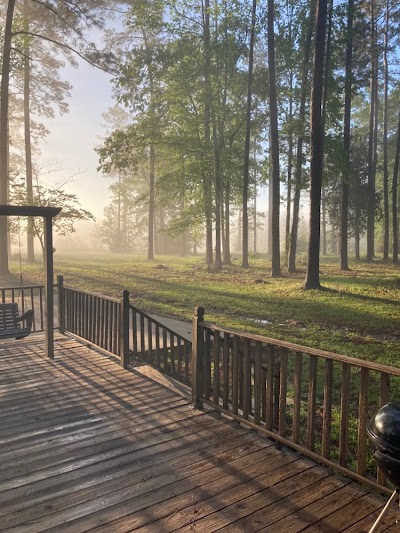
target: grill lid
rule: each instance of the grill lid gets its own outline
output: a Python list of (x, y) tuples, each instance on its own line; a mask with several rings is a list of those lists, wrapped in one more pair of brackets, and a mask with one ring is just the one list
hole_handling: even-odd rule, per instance
[(372, 417), (367, 427), (367, 433), (374, 447), (384, 453), (389, 454), (398, 459), (400, 459), (400, 401), (396, 400), (382, 406)]

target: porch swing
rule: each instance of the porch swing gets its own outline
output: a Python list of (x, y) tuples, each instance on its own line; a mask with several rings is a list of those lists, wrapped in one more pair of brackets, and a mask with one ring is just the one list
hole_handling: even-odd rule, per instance
[[(31, 333), (33, 323), (34, 315), (33, 309), (28, 310), (19, 316), (19, 303), (12, 301), (14, 302), (0, 303), (0, 339), (14, 338), (17, 340), (21, 339), (27, 336)], [(23, 291), (22, 258), (21, 230), (20, 227), (20, 218), (18, 215), (18, 235), (19, 257), (19, 276), (20, 280), (19, 297), (24, 298)], [(25, 327), (20, 327), (22, 323)]]
[[(54, 301), (53, 296), (53, 251), (52, 228), (52, 220), (61, 212), (60, 208), (44, 206), (15, 206), (14, 205), (0, 205), (0, 217), (15, 216), (23, 216), (42, 217), (44, 222), (45, 261), (45, 300), (44, 304), (45, 312), (45, 350), (47, 358), (54, 359), (54, 326), (53, 305)], [(18, 304), (15, 303), (11, 304), (0, 304), (0, 306), (6, 305), (4, 312), (0, 317), (0, 339), (13, 337), (18, 338), (22, 338), (30, 333), (33, 321), (33, 311), (24, 313), (19, 317)], [(25, 321), (25, 327), (23, 328), (19, 325)], [(3, 221), (2, 223), (2, 231), (4, 230)]]

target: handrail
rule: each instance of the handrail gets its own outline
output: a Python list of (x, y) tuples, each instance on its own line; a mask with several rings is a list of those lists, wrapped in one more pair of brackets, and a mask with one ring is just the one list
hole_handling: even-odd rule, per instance
[(199, 308), (193, 322), (192, 383), (192, 404), (199, 409), (204, 403), (257, 430), (280, 443), (291, 447), (314, 460), (333, 468), (346, 475), (382, 491), (393, 491), (387, 485), (382, 471), (376, 467), (369, 444), (366, 428), (368, 420), (379, 407), (400, 395), (400, 369), (270, 338), (218, 326), (204, 321), (204, 310)]
[(97, 297), (114, 303), (120, 303), (120, 300), (116, 298), (110, 297), (106, 295), (103, 295), (99, 293), (93, 292), (75, 288), (70, 286), (64, 285), (63, 285), (65, 289), (71, 290), (72, 291), (79, 292), (86, 295), (91, 296)]
[[(333, 352), (326, 351), (315, 348), (297, 344), (251, 333), (246, 333), (246, 338), (251, 340), (264, 342), (273, 344), (280, 347), (292, 350), (302, 351), (322, 358), (334, 360), (340, 362), (347, 363), (360, 368), (367, 368), (372, 370), (391, 373), (391, 374), (400, 376), (400, 368), (380, 364), (357, 358), (354, 358), (350, 356), (337, 354)], [(216, 331), (233, 335), (243, 335), (242, 331), (217, 325), (213, 323), (203, 322), (204, 327), (207, 327)]]
[(34, 285), (28, 285), (24, 284), (23, 286), (3, 287), (2, 288), (1, 286), (0, 291), (21, 290), (27, 289), (25, 290), (27, 290), (39, 288), (43, 288), (45, 286), (41, 285), (37, 284), (38, 285), (32, 284)]

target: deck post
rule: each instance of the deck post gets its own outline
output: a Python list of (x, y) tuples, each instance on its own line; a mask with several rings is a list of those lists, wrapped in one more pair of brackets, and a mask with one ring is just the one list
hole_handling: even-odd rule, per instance
[(59, 332), (63, 334), (65, 331), (65, 298), (64, 279), (62, 275), (57, 275), (58, 298), (58, 304)]
[(44, 216), (44, 222), (45, 262), (45, 334), (46, 356), (51, 359), (54, 359), (54, 319), (53, 296), (53, 253), (52, 218), (51, 216)]
[(129, 290), (124, 290), (122, 295), (120, 307), (120, 344), (119, 348), (120, 354), (120, 364), (122, 368), (127, 368), (128, 363), (129, 351), (129, 307), (130, 303), (129, 298)]
[(192, 342), (192, 407), (198, 409), (202, 409), (203, 405), (202, 396), (203, 398), (203, 383), (204, 361), (204, 336), (203, 329), (199, 324), (204, 321), (204, 307), (199, 307), (195, 309), (195, 315), (193, 319)]

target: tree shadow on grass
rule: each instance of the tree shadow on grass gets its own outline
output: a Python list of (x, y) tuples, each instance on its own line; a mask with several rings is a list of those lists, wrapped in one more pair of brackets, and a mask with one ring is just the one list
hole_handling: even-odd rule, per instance
[(398, 301), (391, 299), (372, 296), (361, 294), (357, 294), (347, 291), (334, 289), (327, 287), (321, 286), (321, 291), (327, 293), (334, 295), (343, 296), (354, 299), (359, 300), (363, 300), (373, 302), (380, 303), (397, 306), (400, 306), (400, 300)]

